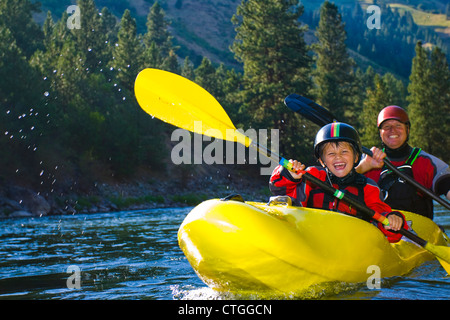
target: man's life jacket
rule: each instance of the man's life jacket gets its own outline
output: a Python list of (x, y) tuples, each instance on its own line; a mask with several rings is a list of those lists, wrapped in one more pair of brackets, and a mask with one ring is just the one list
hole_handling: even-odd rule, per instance
[[(422, 195), (415, 187), (408, 183), (392, 171), (384, 167), (381, 172), (378, 184), (384, 195), (385, 202), (393, 208), (396, 209), (414, 212), (421, 212), (421, 214), (433, 220), (433, 204), (431, 199)], [(414, 148), (404, 164), (397, 167), (398, 170), (414, 179), (412, 167), (422, 149), (419, 148)]]

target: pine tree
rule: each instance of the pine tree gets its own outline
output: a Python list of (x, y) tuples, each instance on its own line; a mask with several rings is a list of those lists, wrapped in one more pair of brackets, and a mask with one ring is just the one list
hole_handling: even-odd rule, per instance
[(134, 86), (135, 79), (142, 66), (142, 58), (143, 52), (137, 34), (137, 29), (135, 19), (132, 18), (128, 9), (124, 13), (121, 20), (118, 35), (118, 40), (117, 44), (114, 48), (113, 53), (114, 59), (111, 64), (118, 73), (117, 76), (122, 86), (131, 92)]
[(343, 21), (336, 5), (327, 1), (321, 6), (319, 26), (316, 33), (319, 42), (313, 46), (316, 54), (316, 69), (314, 73), (315, 92), (318, 103), (332, 112), (340, 119), (344, 122), (348, 115), (346, 111), (351, 109), (352, 102), (350, 98), (354, 76), (353, 72), (354, 62), (349, 56), (347, 50), (345, 42), (347, 38)]
[(407, 90), (405, 86), (402, 81), (396, 78), (392, 73), (389, 72), (383, 75), (383, 81), (385, 82), (388, 89), (392, 95), (392, 100), (389, 105), (397, 105), (406, 108), (407, 104), (406, 98), (407, 92)]
[(446, 148), (441, 147), (448, 144), (449, 138), (449, 132), (448, 125), (450, 110), (450, 73), (448, 63), (445, 56), (439, 48), (435, 47), (431, 53), (422, 47), (422, 42), (416, 43), (416, 56), (413, 60), (412, 70), (408, 87), (409, 96), (407, 98), (409, 103), (408, 108), (411, 124), (411, 143), (422, 148), (426, 151), (444, 159), (449, 161), (449, 154)]
[(242, 104), (240, 115), (246, 126), (253, 126), (257, 128), (275, 128), (281, 130), (280, 136), (285, 140), (280, 144), (282, 149), (291, 151), (299, 146), (298, 140), (294, 139), (297, 134), (301, 123), (297, 114), (289, 113), (282, 101), (288, 94), (295, 93), (305, 94), (309, 91), (310, 85), (309, 75), (310, 69), (310, 59), (307, 53), (307, 48), (303, 36), (305, 28), (300, 25), (299, 18), (303, 12), (303, 7), (295, 0), (249, 0), (241, 3), (237, 9), (237, 13), (232, 20), (236, 27), (237, 34), (232, 49), (237, 59), (243, 63), (244, 73), (243, 78), (244, 84), (241, 98)]
[(445, 55), (439, 47), (434, 47), (431, 53), (431, 76), (433, 95), (433, 101), (434, 109), (429, 125), (431, 130), (428, 135), (430, 148), (430, 152), (443, 159), (448, 163), (450, 159), (450, 149), (441, 146), (450, 146), (450, 140), (450, 71), (448, 62)]
[(364, 101), (362, 113), (365, 117), (361, 117), (361, 128), (359, 132), (361, 136), (362, 145), (373, 146), (378, 146), (380, 141), (378, 129), (376, 125), (378, 114), (381, 109), (388, 105), (392, 105), (392, 95), (386, 82), (380, 75), (376, 74), (374, 78), (374, 85), (373, 89), (368, 89), (366, 101)]
[(372, 90), (374, 89), (374, 81), (375, 73), (372, 67), (369, 66), (364, 74), (360, 68), (358, 68), (355, 73), (355, 80), (353, 86), (351, 97), (352, 97), (352, 104), (353, 108), (351, 110), (347, 110), (347, 122), (356, 128), (361, 128), (361, 123), (362, 117), (360, 116), (363, 112), (363, 104), (367, 97), (367, 93), (369, 89)]
[(108, 45), (106, 35), (105, 25), (102, 21), (102, 17), (98, 11), (93, 0), (78, 0), (78, 5), (82, 14), (80, 14), (81, 29), (73, 29), (72, 32), (75, 36), (76, 46), (77, 50), (82, 54), (84, 62), (85, 70), (88, 72), (94, 72), (106, 66), (111, 58), (109, 54)]
[[(147, 49), (152, 51), (156, 47), (161, 57), (161, 63), (164, 58), (168, 57), (171, 50), (176, 51), (172, 44), (172, 40), (173, 38), (168, 30), (170, 24), (166, 19), (164, 10), (161, 7), (158, 1), (156, 1), (153, 6), (152, 6), (148, 15), (146, 24), (147, 28), (147, 32), (144, 36), (143, 40), (144, 44)], [(148, 53), (151, 64), (156, 62), (151, 58), (155, 56), (154, 52)]]
[(408, 95), (407, 100), (409, 103), (408, 108), (411, 124), (411, 143), (421, 147), (430, 152), (427, 139), (428, 131), (430, 128), (426, 125), (427, 121), (432, 115), (433, 110), (431, 84), (431, 67), (427, 51), (422, 47), (422, 43), (418, 41), (415, 47), (416, 55), (413, 60), (410, 78), (410, 82), (408, 86)]
[(174, 51), (172, 50), (170, 50), (168, 56), (164, 58), (164, 59), (161, 64), (161, 69), (164, 70), (168, 71), (173, 73), (180, 74), (181, 70), (180, 66), (178, 62), (178, 59)]
[(43, 33), (39, 26), (35, 23), (31, 13), (38, 10), (38, 4), (32, 4), (27, 0), (14, 1), (8, 0), (0, 0), (0, 97), (0, 105), (4, 104), (11, 108), (11, 104), (20, 111), (20, 107), (26, 108), (31, 104), (35, 103), (42, 92), (38, 92), (41, 88), (37, 80), (38, 75), (34, 67), (30, 65), (29, 58), (39, 49), (43, 47)]
[(219, 84), (217, 80), (216, 74), (216, 70), (208, 58), (204, 57), (201, 64), (195, 70), (195, 82), (207, 91), (217, 99), (220, 94)]
[(188, 56), (186, 56), (184, 60), (183, 66), (181, 68), (181, 76), (193, 81), (195, 78), (194, 68), (192, 63), (190, 61)]
[(43, 32), (37, 23), (33, 20), (32, 15), (33, 12), (39, 12), (40, 3), (32, 3), (28, 0), (0, 0), (0, 28), (8, 27), (17, 47), (22, 51), (26, 58), (28, 58), (39, 48), (41, 48), (41, 42), (43, 38)]

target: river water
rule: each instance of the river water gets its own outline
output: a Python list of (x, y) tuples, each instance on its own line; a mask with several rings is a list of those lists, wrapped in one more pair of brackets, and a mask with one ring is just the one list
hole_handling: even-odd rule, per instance
[[(83, 299), (92, 300), (125, 299), (175, 300), (184, 299), (252, 299), (256, 297), (238, 297), (231, 295), (219, 295), (205, 285), (197, 276), (188, 263), (177, 243), (177, 229), (191, 208), (166, 208), (139, 211), (63, 216), (0, 220), (0, 299), (40, 299)], [(364, 285), (341, 286), (332, 293), (318, 293), (313, 299), (450, 299), (450, 279), (436, 260), (420, 266), (404, 277), (397, 277), (383, 280), (381, 290), (370, 290)], [(436, 206), (437, 212), (435, 221), (449, 231), (450, 227), (450, 213)]]

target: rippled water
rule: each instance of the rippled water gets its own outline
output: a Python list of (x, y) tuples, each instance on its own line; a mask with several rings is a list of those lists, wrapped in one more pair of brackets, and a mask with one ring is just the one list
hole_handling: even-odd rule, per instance
[[(0, 299), (144, 299), (161, 300), (184, 299), (217, 299), (256, 298), (254, 297), (238, 297), (231, 295), (219, 295), (204, 285), (191, 268), (177, 244), (177, 229), (191, 208), (170, 208), (128, 212), (33, 218), (0, 220)], [(369, 290), (363, 285), (341, 286), (336, 293), (319, 293), (315, 298), (336, 299), (450, 299), (450, 280), (437, 262), (433, 261), (416, 268), (410, 275), (383, 280), (381, 290)], [(450, 231), (450, 214), (438, 209), (436, 222)]]

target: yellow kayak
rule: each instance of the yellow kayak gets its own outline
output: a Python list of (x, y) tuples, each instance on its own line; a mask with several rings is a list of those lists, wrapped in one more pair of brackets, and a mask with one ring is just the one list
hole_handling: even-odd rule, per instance
[[(425, 262), (434, 259), (433, 255), (421, 247), (406, 239), (394, 244), (389, 243), (376, 226), (354, 217), (324, 210), (292, 206), (288, 203), (275, 202), (270, 204), (229, 200), (212, 199), (201, 203), (190, 212), (181, 225), (178, 232), (179, 244), (191, 265), (200, 278), (210, 287), (219, 291), (236, 292), (266, 292), (276, 294), (297, 294), (313, 286), (338, 282), (353, 283), (367, 282), (377, 269), (382, 278), (403, 275)], [(433, 221), (425, 217), (409, 212), (403, 212), (415, 232), (421, 237), (433, 244), (446, 246), (450, 245), (449, 239)]]

